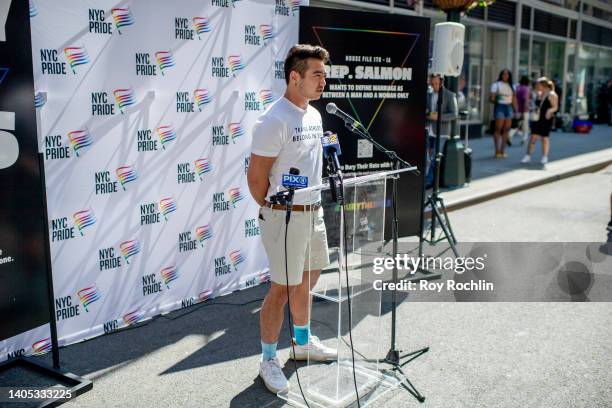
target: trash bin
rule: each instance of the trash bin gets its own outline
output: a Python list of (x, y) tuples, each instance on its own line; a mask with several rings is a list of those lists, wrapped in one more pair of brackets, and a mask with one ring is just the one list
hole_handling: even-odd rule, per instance
[(441, 164), (441, 174), (440, 185), (443, 187), (459, 187), (464, 185), (466, 181), (464, 155), (465, 155), (463, 143), (459, 137), (446, 140), (443, 150), (443, 156)]

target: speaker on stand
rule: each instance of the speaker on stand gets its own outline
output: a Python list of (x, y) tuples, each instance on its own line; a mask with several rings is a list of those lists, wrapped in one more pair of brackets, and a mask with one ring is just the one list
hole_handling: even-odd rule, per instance
[[(423, 242), (426, 241), (432, 245), (443, 240), (448, 241), (455, 256), (459, 258), (459, 254), (455, 246), (457, 242), (452, 229), (443, 200), (439, 195), (441, 163), (443, 156), (440, 150), (441, 116), (442, 105), (445, 92), (444, 87), (444, 77), (455, 78), (459, 76), (463, 67), (465, 25), (453, 22), (435, 24), (432, 73), (440, 75), (441, 85), (438, 95), (437, 106), (436, 137), (434, 151), (435, 156), (434, 177), (432, 191), (425, 202), (421, 216), (424, 221), (424, 209), (430, 206), (431, 212), (430, 236), (427, 240), (424, 230), (421, 234), (419, 248), (419, 255), (423, 256)], [(451, 126), (451, 132), (449, 142), (446, 149), (464, 155), (460, 140), (453, 140), (457, 132), (457, 121), (453, 121), (455, 126)], [(452, 160), (456, 165), (458, 173), (465, 179), (465, 170), (462, 155), (460, 160)], [(440, 239), (436, 239), (436, 223), (439, 223), (444, 235)], [(420, 222), (423, 227), (425, 222)]]

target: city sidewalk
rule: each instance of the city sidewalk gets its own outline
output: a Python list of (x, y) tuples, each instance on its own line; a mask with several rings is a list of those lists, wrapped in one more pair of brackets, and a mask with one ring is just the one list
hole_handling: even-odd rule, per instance
[(548, 164), (544, 166), (540, 164), (541, 152), (541, 145), (538, 140), (530, 165), (520, 163), (526, 151), (526, 145), (522, 145), (519, 136), (514, 137), (512, 146), (506, 148), (507, 158), (501, 159), (494, 157), (493, 137), (487, 134), (482, 138), (469, 140), (468, 145), (472, 150), (472, 181), (461, 188), (441, 189), (446, 207), (450, 211), (568, 177), (587, 172), (595, 171), (612, 163), (612, 127), (604, 125), (596, 125), (589, 134), (567, 133), (559, 131), (550, 133), (551, 147)]

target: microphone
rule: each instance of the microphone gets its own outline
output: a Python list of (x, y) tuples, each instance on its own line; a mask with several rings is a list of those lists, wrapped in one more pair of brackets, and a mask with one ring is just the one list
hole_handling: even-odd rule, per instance
[(334, 103), (329, 102), (326, 106), (326, 111), (330, 114), (334, 115), (340, 118), (344, 121), (346, 125), (351, 127), (354, 129), (362, 126), (361, 123), (354, 118), (337, 107), (338, 106)]
[(294, 167), (291, 167), (289, 173), (290, 174), (283, 174), (282, 177), (282, 183), (281, 181), (282, 186), (286, 188), (291, 192), (295, 191), (295, 189), (304, 188), (308, 186), (308, 176), (300, 176), (300, 170)]
[(294, 167), (291, 167), (289, 173), (290, 174), (282, 174), (282, 186), (287, 188), (288, 192), (285, 199), (286, 209), (286, 224), (288, 224), (290, 219), (293, 203), (292, 203), (295, 190), (300, 188), (304, 188), (308, 186), (308, 177), (304, 176), (300, 176), (300, 170)]
[[(340, 145), (337, 134), (330, 131), (326, 131), (321, 139), (323, 150), (324, 158), (328, 160), (328, 173), (336, 173), (340, 172), (341, 175), (340, 165), (338, 157), (341, 153)], [(330, 169), (333, 171), (329, 171)]]

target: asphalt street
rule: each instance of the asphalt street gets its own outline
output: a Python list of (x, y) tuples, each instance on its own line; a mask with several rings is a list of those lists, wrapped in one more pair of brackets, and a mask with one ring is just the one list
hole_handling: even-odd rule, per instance
[[(406, 350), (430, 346), (430, 351), (407, 366), (406, 373), (427, 399), (422, 405), (400, 388), (393, 390), (374, 403), (374, 407), (612, 407), (612, 309), (609, 303), (507, 303), (403, 302), (398, 309), (398, 346)], [(257, 375), (259, 358), (258, 313), (267, 285), (262, 285), (156, 319), (142, 327), (97, 338), (61, 349), (63, 368), (95, 381), (93, 390), (66, 404), (70, 407), (241, 407), (283, 406), (282, 402), (266, 390)], [(576, 176), (451, 212), (449, 216), (459, 241), (492, 241), (507, 242), (530, 241), (604, 242), (609, 218), (612, 166), (602, 171)], [(375, 332), (383, 352), (389, 340), (390, 313), (386, 310), (381, 323), (371, 316), (365, 316), (356, 323), (356, 331)], [(0, 373), (0, 383), (37, 385), (41, 381), (24, 372)], [(281, 358), (293, 387), (297, 386), (292, 362), (288, 358), (288, 337), (284, 335), (279, 345)], [(315, 324), (316, 333), (327, 343), (334, 345), (334, 331)], [(40, 360), (51, 361), (47, 354)]]

